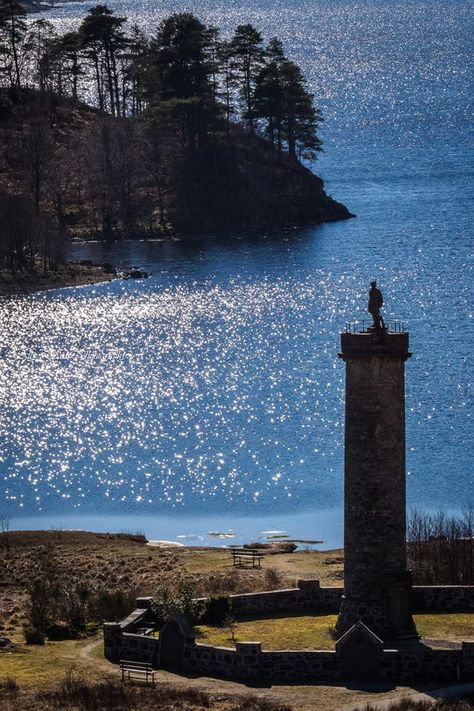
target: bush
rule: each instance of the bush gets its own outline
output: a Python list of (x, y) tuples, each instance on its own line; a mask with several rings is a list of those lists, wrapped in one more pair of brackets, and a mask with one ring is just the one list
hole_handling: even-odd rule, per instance
[[(466, 696), (449, 698), (436, 700), (418, 700), (407, 697), (399, 700), (395, 700), (385, 708), (389, 711), (471, 711), (474, 707), (473, 703), (474, 699), (474, 695), (468, 693)], [(376, 711), (376, 706), (369, 703), (356, 711)]]
[(31, 645), (44, 645), (45, 641), (45, 634), (41, 631), (32, 627), (24, 627), (24, 635), (26, 644)]
[(154, 596), (153, 607), (153, 611), (158, 621), (164, 623), (170, 619), (175, 615), (181, 615), (193, 626), (202, 618), (205, 611), (205, 606), (203, 601), (194, 599), (194, 590), (192, 586), (185, 582), (181, 582), (177, 587), (166, 585), (159, 586)]
[[(179, 685), (172, 685), (162, 682), (155, 687), (139, 685), (122, 685), (118, 679), (111, 677), (96, 681), (90, 681), (71, 669), (67, 672), (63, 682), (51, 690), (46, 691), (24, 692), (7, 701), (6, 709), (13, 711), (49, 711), (57, 710), (92, 711), (104, 710), (111, 711), (156, 711), (160, 709), (213, 709), (225, 707), (227, 711), (290, 711), (289, 707), (283, 706), (272, 701), (251, 696), (220, 694), (212, 696), (208, 693), (191, 687), (186, 688)], [(2, 701), (8, 698), (0, 681), (0, 705), (3, 710)]]
[(68, 626), (64, 624), (57, 623), (53, 623), (46, 628), (45, 633), (47, 638), (52, 641), (61, 641), (65, 640), (74, 639), (76, 635), (75, 631)]
[(205, 619), (207, 624), (212, 625), (222, 625), (230, 613), (230, 605), (228, 596), (224, 595), (217, 595), (215, 596), (211, 596), (206, 602)]
[(19, 690), (18, 684), (14, 678), (10, 677), (5, 678), (0, 680), (0, 692), (7, 694), (17, 694)]
[(265, 585), (270, 589), (274, 589), (278, 588), (281, 584), (282, 580), (282, 576), (280, 572), (274, 568), (270, 567), (265, 569), (264, 575), (265, 577)]
[(110, 622), (118, 621), (128, 616), (135, 608), (136, 603), (135, 596), (122, 590), (110, 591), (104, 589), (98, 591), (90, 603), (90, 614), (97, 622), (112, 621)]

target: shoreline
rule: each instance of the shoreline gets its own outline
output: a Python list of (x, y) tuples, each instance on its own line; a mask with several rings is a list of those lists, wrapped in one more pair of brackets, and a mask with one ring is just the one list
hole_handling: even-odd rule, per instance
[(336, 507), (324, 510), (297, 512), (264, 516), (226, 515), (186, 513), (182, 515), (150, 514), (141, 513), (125, 515), (119, 514), (47, 514), (28, 516), (10, 515), (11, 530), (70, 530), (95, 531), (99, 533), (120, 533), (138, 534), (150, 541), (167, 541), (190, 546), (208, 546), (221, 548), (226, 545), (239, 545), (256, 542), (261, 543), (298, 540), (309, 542), (303, 545), (311, 549), (332, 549), (341, 548), (343, 541), (342, 507)]
[(58, 271), (44, 273), (39, 271), (33, 274), (14, 274), (4, 270), (0, 270), (0, 297), (8, 297), (40, 292), (55, 289), (78, 286), (91, 285), (97, 283), (110, 282), (120, 276), (107, 271), (100, 265), (85, 265), (78, 262), (67, 261)]

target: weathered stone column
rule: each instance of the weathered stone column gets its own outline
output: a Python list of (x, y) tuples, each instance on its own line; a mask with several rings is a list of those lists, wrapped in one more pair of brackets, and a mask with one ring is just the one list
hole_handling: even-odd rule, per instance
[(417, 636), (410, 609), (411, 575), (407, 569), (406, 548), (405, 437), (404, 363), (408, 357), (408, 333), (392, 333), (380, 332), (343, 333), (341, 337), (342, 351), (339, 355), (346, 362), (345, 457), (345, 473), (344, 592), (336, 630), (342, 634), (360, 620), (384, 640), (396, 638)]

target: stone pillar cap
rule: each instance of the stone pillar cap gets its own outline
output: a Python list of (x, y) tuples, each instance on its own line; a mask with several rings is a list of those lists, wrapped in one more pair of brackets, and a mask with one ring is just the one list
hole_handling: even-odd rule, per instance
[(407, 332), (401, 333), (391, 333), (383, 331), (379, 332), (341, 333), (341, 352), (338, 354), (341, 359), (352, 358), (363, 358), (375, 356), (382, 356), (396, 358), (400, 358), (405, 360), (411, 356), (409, 349), (409, 335)]

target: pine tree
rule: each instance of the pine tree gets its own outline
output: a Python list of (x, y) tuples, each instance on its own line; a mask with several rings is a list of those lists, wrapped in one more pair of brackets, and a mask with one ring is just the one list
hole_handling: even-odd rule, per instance
[(288, 148), (290, 156), (302, 158), (313, 159), (322, 148), (321, 142), (317, 135), (317, 130), (322, 120), (321, 112), (314, 106), (313, 95), (308, 91), (299, 66), (290, 61), (286, 61), (281, 64), (280, 71), (283, 102), (282, 118), (283, 136)]
[(239, 82), (239, 87), (243, 111), (243, 116), (247, 122), (250, 130), (254, 130), (255, 109), (254, 106), (254, 93), (256, 80), (264, 62), (264, 52), (262, 44), (262, 36), (251, 24), (238, 26), (231, 41), (231, 47), (234, 60), (235, 69)]
[(92, 63), (94, 70), (100, 109), (108, 108), (113, 115), (121, 115), (121, 97), (119, 85), (118, 66), (118, 55), (126, 46), (127, 42), (122, 27), (127, 19), (123, 17), (115, 17), (112, 11), (105, 5), (97, 5), (91, 9), (82, 22), (79, 31), (81, 46)]
[(142, 81), (146, 97), (150, 107), (149, 115), (156, 116), (160, 114), (162, 119), (174, 120), (179, 123), (183, 142), (196, 146), (200, 145), (205, 139), (207, 128), (211, 124), (216, 112), (214, 85), (212, 79), (215, 72), (212, 47), (216, 39), (215, 29), (206, 26), (190, 13), (176, 13), (161, 23), (156, 36), (151, 42), (145, 63)]
[(265, 51), (266, 63), (256, 78), (254, 100), (256, 116), (264, 121), (264, 132), (271, 142), (272, 151), (276, 143), (279, 152), (281, 152), (283, 143), (282, 123), (283, 117), (283, 91), (281, 75), (281, 64), (286, 61), (282, 44), (277, 38), (272, 38)]
[(254, 97), (255, 116), (263, 122), (263, 130), (273, 146), (277, 147), (279, 154), (285, 145), (291, 157), (314, 159), (321, 148), (321, 142), (317, 135), (317, 130), (322, 120), (320, 112), (314, 105), (313, 95), (307, 90), (300, 68), (285, 57), (281, 42), (276, 38), (272, 38), (266, 50), (267, 64), (262, 68), (256, 79)]
[(0, 0), (0, 55), (1, 59), (0, 72), (6, 74), (9, 80), (10, 86), (21, 88), (22, 84), (22, 52), (23, 44), (27, 31), (26, 14), (20, 3), (15, 0)]

